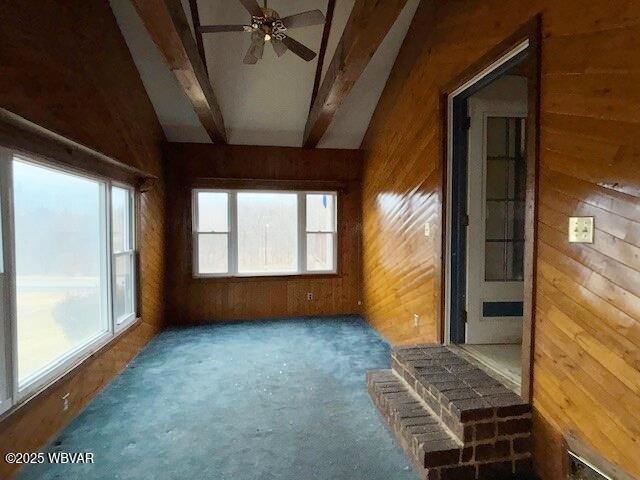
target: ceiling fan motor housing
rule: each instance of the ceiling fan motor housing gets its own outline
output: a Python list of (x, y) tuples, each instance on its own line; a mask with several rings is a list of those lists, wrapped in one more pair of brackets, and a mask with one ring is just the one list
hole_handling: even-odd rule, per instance
[(252, 25), (256, 31), (259, 29), (263, 31), (265, 35), (267, 35), (278, 40), (282, 40), (286, 37), (284, 33), (287, 29), (276, 11), (270, 8), (262, 8), (264, 15), (263, 17), (252, 17)]

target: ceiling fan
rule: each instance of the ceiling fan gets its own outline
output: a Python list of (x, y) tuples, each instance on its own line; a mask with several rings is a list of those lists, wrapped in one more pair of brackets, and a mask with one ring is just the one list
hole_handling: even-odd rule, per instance
[(299, 57), (308, 62), (316, 58), (316, 53), (287, 34), (288, 29), (324, 24), (325, 18), (320, 10), (311, 10), (281, 18), (277, 12), (267, 6), (267, 0), (264, 0), (264, 7), (260, 6), (256, 0), (238, 0), (251, 15), (251, 22), (247, 25), (218, 25), (200, 26), (200, 33), (232, 32), (241, 31), (251, 33), (251, 44), (244, 58), (243, 63), (248, 64), (256, 64), (263, 56), (265, 42), (270, 42), (276, 54), (281, 57), (288, 49)]

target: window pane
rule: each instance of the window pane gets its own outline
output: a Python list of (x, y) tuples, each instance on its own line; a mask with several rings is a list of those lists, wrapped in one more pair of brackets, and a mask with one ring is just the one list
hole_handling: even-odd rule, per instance
[(330, 194), (306, 194), (307, 225), (306, 228), (309, 232), (335, 232), (335, 196)]
[(111, 195), (112, 205), (112, 235), (113, 249), (114, 253), (132, 250), (130, 230), (130, 192), (125, 189), (117, 187), (112, 187)]
[(240, 273), (283, 273), (296, 272), (298, 268), (298, 231), (297, 194), (267, 193), (237, 193), (238, 250), (238, 269)]
[(228, 272), (228, 234), (198, 234), (198, 273), (203, 274), (219, 274)]
[(334, 267), (334, 235), (329, 233), (314, 233), (310, 234), (307, 234), (307, 270), (312, 271), (333, 271)]
[(510, 161), (502, 158), (487, 158), (487, 171), (486, 194), (487, 199), (496, 200), (500, 200), (509, 198), (509, 177)]
[(198, 220), (197, 231), (206, 232), (228, 232), (228, 194), (223, 192), (198, 192)]
[(521, 119), (500, 117), (492, 117), (487, 119), (487, 146), (485, 222), (485, 281), (520, 281), (523, 276), (523, 251), (526, 181), (526, 153), (523, 141), (525, 123)]
[(133, 268), (134, 259), (133, 254), (115, 255), (114, 268), (115, 283), (113, 295), (113, 300), (114, 316), (117, 323), (121, 323), (126, 318), (134, 313), (134, 294), (135, 290)]
[(509, 147), (508, 142), (508, 119), (503, 117), (489, 117), (487, 120), (487, 157), (504, 157), (508, 156)]
[(104, 214), (105, 189), (99, 182), (14, 160), (14, 189), (17, 302), (18, 371), (19, 383), (23, 384), (31, 375), (61, 359), (108, 329), (106, 310), (106, 295), (107, 289)]

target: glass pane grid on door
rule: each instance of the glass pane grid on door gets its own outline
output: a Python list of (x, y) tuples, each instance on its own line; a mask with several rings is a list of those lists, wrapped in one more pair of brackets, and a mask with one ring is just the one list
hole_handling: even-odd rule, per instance
[(487, 122), (487, 147), (485, 193), (485, 281), (520, 281), (523, 277), (525, 194), (526, 171), (524, 143), (524, 119), (504, 117), (488, 117)]

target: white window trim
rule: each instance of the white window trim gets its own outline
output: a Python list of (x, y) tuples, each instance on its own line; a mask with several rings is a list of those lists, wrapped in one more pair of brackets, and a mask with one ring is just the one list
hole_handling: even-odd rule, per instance
[[(191, 196), (192, 220), (192, 273), (194, 278), (241, 278), (264, 277), (279, 277), (313, 275), (337, 275), (338, 243), (338, 191), (290, 190), (262, 190), (238, 189), (194, 188)], [(297, 214), (298, 248), (298, 267), (297, 271), (243, 273), (238, 272), (237, 217), (237, 193), (271, 193), (296, 194), (298, 210)], [(200, 192), (228, 193), (228, 232), (198, 231), (198, 196)], [(205, 234), (223, 234), (228, 233), (228, 272), (222, 273), (200, 273), (198, 269), (199, 251), (199, 236)], [(330, 195), (334, 198), (334, 228), (332, 232), (325, 231), (319, 232), (307, 231), (306, 224), (306, 198), (307, 194)], [(331, 270), (307, 270), (307, 235), (314, 233), (333, 234), (333, 264)]]
[[(310, 192), (303, 192), (302, 196), (305, 210), (306, 208), (306, 194), (331, 195), (334, 197), (334, 203), (335, 207), (334, 212), (334, 227), (333, 231), (319, 230), (318, 231), (308, 230), (306, 223), (306, 210), (303, 211), (300, 218), (304, 219), (304, 231), (302, 237), (304, 240), (305, 249), (304, 250), (305, 273), (314, 275), (321, 274), (333, 274), (337, 273), (338, 245), (338, 196), (337, 192), (323, 191), (314, 191)], [(310, 234), (319, 234), (332, 235), (333, 249), (333, 264), (331, 270), (314, 270), (308, 269), (306, 263), (307, 259), (306, 250), (307, 236)]]
[(15, 371), (11, 345), (15, 343), (13, 323), (13, 297), (14, 285), (13, 242), (12, 227), (13, 223), (12, 214), (12, 200), (11, 187), (12, 179), (11, 156), (9, 151), (0, 147), (0, 214), (2, 218), (0, 234), (2, 238), (2, 250), (0, 254), (0, 259), (3, 263), (3, 311), (0, 311), (0, 328), (2, 332), (0, 339), (0, 355), (4, 356), (6, 371), (0, 373), (4, 377), (0, 379), (0, 415), (14, 407), (15, 399), (13, 380)]
[[(117, 333), (126, 328), (132, 323), (136, 321), (138, 308), (137, 301), (137, 288), (138, 282), (136, 264), (136, 251), (137, 246), (136, 229), (136, 211), (137, 207), (136, 202), (135, 188), (124, 183), (112, 181), (110, 185), (109, 192), (109, 210), (110, 220), (109, 224), (111, 227), (112, 221), (112, 212), (111, 193), (113, 186), (125, 190), (129, 193), (129, 234), (130, 238), (129, 249), (121, 252), (114, 252), (112, 242), (113, 238), (111, 234), (109, 236), (109, 247), (111, 263), (111, 287), (110, 289), (112, 298), (116, 287), (116, 272), (115, 270), (116, 258), (122, 256), (129, 256), (131, 260), (133, 293), (133, 308), (131, 313), (118, 318), (115, 317), (115, 312), (112, 314), (114, 331)], [(110, 304), (113, 311), (113, 299)]]
[[(133, 193), (132, 202), (133, 215), (131, 219), (132, 225), (134, 290), (138, 289), (135, 262), (136, 243), (135, 235), (137, 215), (134, 186), (114, 181), (107, 177), (93, 174), (45, 159), (35, 154), (20, 152), (0, 145), (0, 194), (4, 201), (0, 202), (4, 240), (3, 247), (4, 260), (0, 255), (0, 261), (5, 261), (5, 277), (6, 297), (4, 318), (0, 318), (0, 329), (4, 326), (7, 333), (5, 345), (0, 344), (0, 356), (6, 348), (8, 358), (7, 365), (7, 398), (0, 396), (0, 419), (9, 415), (57, 381), (79, 366), (139, 321), (136, 317), (136, 292), (134, 291), (134, 314), (116, 327), (113, 311), (113, 263), (111, 228), (112, 219), (111, 186), (129, 189)], [(15, 267), (15, 248), (13, 208), (13, 190), (12, 179), (14, 155), (20, 157), (21, 161), (59, 172), (99, 182), (104, 192), (102, 196), (101, 220), (103, 224), (103, 233), (102, 246), (105, 277), (108, 287), (106, 293), (106, 318), (108, 323), (106, 331), (97, 333), (94, 337), (29, 377), (20, 386), (18, 381), (17, 348), (17, 325)]]

